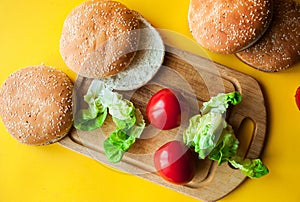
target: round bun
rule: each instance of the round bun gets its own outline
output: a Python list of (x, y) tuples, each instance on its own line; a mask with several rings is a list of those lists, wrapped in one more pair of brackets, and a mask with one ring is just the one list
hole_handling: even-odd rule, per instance
[(72, 126), (72, 96), (73, 84), (67, 75), (60, 71), (46, 66), (36, 66), (25, 68), (11, 74), (8, 79), (4, 82), (0, 91), (0, 113), (3, 122), (8, 132), (20, 142), (29, 145), (43, 145), (53, 143), (61, 139), (68, 133)]
[(114, 75), (123, 70), (128, 66), (134, 57), (138, 45), (139, 37), (138, 27), (139, 29), (139, 22), (134, 13), (121, 3), (112, 1), (89, 1), (84, 3), (73, 9), (66, 19), (63, 26), (60, 42), (60, 52), (66, 64), (79, 75), (91, 78), (104, 78)]
[(195, 40), (203, 47), (213, 52), (227, 54), (238, 52), (250, 46), (260, 38), (266, 30), (272, 18), (272, 0), (240, 0), (236, 1), (226, 0), (216, 0), (212, 1), (206, 0), (191, 0), (188, 13), (188, 18), (190, 30)]
[(116, 75), (105, 79), (103, 79), (107, 85), (116, 90), (133, 90), (138, 88), (144, 85), (152, 79), (158, 71), (162, 64), (164, 59), (165, 49), (163, 41), (160, 35), (156, 29), (141, 15), (136, 11), (135, 14), (139, 20), (140, 28), (140, 40), (138, 50), (133, 60), (130, 64), (124, 71), (120, 72)]
[(300, 60), (300, 4), (298, 4), (292, 0), (274, 0), (274, 12), (273, 19), (271, 23), (269, 28), (265, 34), (256, 44), (249, 48), (243, 51), (236, 54), (239, 59), (253, 67), (263, 71), (273, 72), (280, 71), (286, 69), (294, 64)]

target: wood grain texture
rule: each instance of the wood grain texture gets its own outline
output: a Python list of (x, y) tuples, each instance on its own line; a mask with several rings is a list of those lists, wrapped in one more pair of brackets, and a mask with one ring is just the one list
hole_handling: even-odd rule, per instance
[[(238, 105), (230, 108), (227, 118), (228, 122), (232, 125), (235, 131), (238, 131), (245, 118), (253, 123), (254, 127), (253, 131), (248, 134), (237, 134), (238, 140), (249, 139), (249, 143), (244, 144), (242, 155), (252, 158), (256, 158), (260, 156), (264, 145), (266, 130), (267, 114), (263, 94), (257, 81), (249, 76), (219, 64), (214, 63), (206, 59), (172, 47), (167, 47), (164, 63), (157, 75), (146, 85), (139, 89), (134, 91), (119, 92), (125, 97), (133, 102), (137, 109), (138, 107), (146, 118), (145, 111), (147, 103), (151, 96), (160, 89), (166, 87), (172, 88), (180, 91), (186, 99), (191, 108), (189, 116), (199, 113), (199, 109), (204, 101), (208, 101), (210, 97), (222, 92), (239, 91), (242, 95), (243, 101)], [(115, 169), (133, 174), (153, 182), (190, 196), (199, 199), (206, 201), (214, 201), (223, 197), (228, 194), (240, 185), (246, 178), (239, 170), (233, 169), (226, 163), (219, 166), (214, 162), (207, 159), (203, 160), (199, 160), (196, 176), (191, 182), (186, 185), (174, 185), (165, 181), (159, 176), (155, 172), (153, 164), (153, 155), (155, 150), (165, 143), (172, 140), (182, 138), (182, 131), (187, 127), (188, 121), (184, 121), (179, 128), (166, 131), (159, 131), (148, 124), (140, 139), (134, 144), (124, 156), (121, 162), (116, 164), (109, 163), (104, 154), (104, 151), (102, 146), (105, 139), (115, 127), (110, 117), (108, 117), (103, 126), (99, 129), (88, 132), (74, 130), (65, 138), (58, 142), (63, 146), (96, 160)], [(76, 98), (81, 98), (86, 93), (90, 80), (83, 78), (78, 78), (75, 85)], [(84, 106), (81, 100), (76, 100), (77, 108)]]

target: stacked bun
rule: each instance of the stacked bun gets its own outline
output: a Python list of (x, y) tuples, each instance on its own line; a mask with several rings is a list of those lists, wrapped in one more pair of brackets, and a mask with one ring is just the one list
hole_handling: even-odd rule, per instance
[(243, 51), (236, 54), (239, 59), (251, 66), (260, 70), (270, 72), (274, 72), (283, 70), (288, 68), (300, 60), (300, 5), (292, 0), (274, 0), (274, 13), (272, 22), (264, 36), (253, 46)]
[(250, 46), (261, 37), (268, 27), (271, 20), (272, 10), (272, 0), (212, 0), (191, 0), (190, 5), (188, 18), (191, 32), (197, 42), (209, 50), (219, 53), (234, 53)]
[(104, 79), (112, 88), (122, 90), (131, 90), (139, 87), (145, 84), (155, 75), (162, 63), (164, 55), (164, 47), (162, 39), (156, 30), (137, 12), (129, 9), (124, 5), (118, 2), (112, 1), (96, 1), (85, 2), (73, 9), (64, 22), (60, 43), (60, 52), (67, 66), (81, 76), (89, 78)]
[(189, 25), (193, 36), (197, 42), (205, 48), (213, 52), (225, 54), (235, 53), (239, 59), (257, 69), (271, 72), (283, 70), (291, 66), (299, 61), (300, 53), (300, 13), (299, 4), (292, 0), (239, 0), (235, 1), (223, 0), (217, 0), (213, 1), (207, 0), (191, 0), (189, 11)]

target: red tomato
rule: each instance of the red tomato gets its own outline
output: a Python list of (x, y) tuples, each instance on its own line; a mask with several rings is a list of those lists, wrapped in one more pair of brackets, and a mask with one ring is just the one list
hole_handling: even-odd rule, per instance
[(299, 86), (296, 92), (295, 98), (298, 109), (300, 110), (300, 88)]
[(173, 90), (166, 88), (159, 91), (151, 97), (148, 103), (146, 110), (146, 112), (148, 119), (152, 125), (159, 129), (166, 130), (174, 128), (179, 126), (180, 125), (183, 118), (181, 111), (183, 108), (186, 113), (188, 110), (187, 103), (184, 98), (181, 94)]
[(175, 184), (181, 184), (179, 185), (185, 184), (191, 181), (195, 175), (196, 167), (196, 160), (195, 156), (191, 150), (181, 142), (176, 140), (167, 143), (160, 147), (154, 154), (154, 165), (159, 175), (166, 180)]

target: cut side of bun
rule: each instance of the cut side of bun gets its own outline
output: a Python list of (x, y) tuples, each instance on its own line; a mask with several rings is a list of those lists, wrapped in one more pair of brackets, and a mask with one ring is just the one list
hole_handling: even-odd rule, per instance
[(9, 76), (3, 84), (0, 90), (0, 113), (3, 122), (8, 132), (16, 139), (22, 143), (30, 145), (44, 145), (56, 142), (67, 135), (73, 124), (72, 105), (72, 98), (73, 84), (67, 75), (60, 71), (50, 67), (41, 65), (24, 68), (13, 73)]
[(142, 15), (137, 12), (134, 12), (138, 19), (139, 19), (140, 29), (139, 31), (140, 35), (139, 47), (133, 60), (127, 68), (121, 72), (114, 76), (106, 78), (102, 80), (110, 87), (116, 90), (133, 90), (138, 88), (144, 85), (148, 82), (153, 78), (160, 68), (162, 64), (164, 59), (165, 49), (163, 41), (159, 33)]

